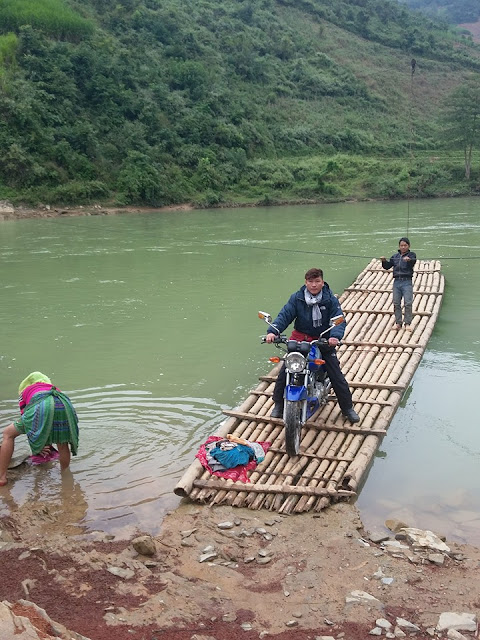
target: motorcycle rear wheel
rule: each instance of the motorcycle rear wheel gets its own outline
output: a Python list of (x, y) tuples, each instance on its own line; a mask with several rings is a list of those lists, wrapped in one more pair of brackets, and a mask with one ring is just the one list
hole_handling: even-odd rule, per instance
[(294, 456), (298, 454), (300, 447), (300, 442), (302, 425), (301, 421), (302, 411), (302, 403), (300, 402), (286, 401), (285, 408), (285, 415), (284, 419), (285, 425), (285, 439), (286, 451), (289, 456)]

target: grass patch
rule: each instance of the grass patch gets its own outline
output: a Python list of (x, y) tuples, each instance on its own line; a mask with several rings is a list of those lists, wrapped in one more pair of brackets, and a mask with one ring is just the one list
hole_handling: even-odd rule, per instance
[(18, 31), (22, 26), (29, 25), (50, 35), (61, 39), (68, 38), (79, 39), (93, 32), (93, 24), (76, 13), (62, 0), (0, 0), (0, 28), (4, 31)]

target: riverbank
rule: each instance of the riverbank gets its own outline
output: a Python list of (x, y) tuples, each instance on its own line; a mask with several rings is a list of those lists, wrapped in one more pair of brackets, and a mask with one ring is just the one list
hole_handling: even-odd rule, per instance
[(477, 179), (465, 180), (464, 156), (459, 151), (430, 153), (420, 151), (415, 158), (407, 157), (361, 156), (339, 153), (332, 156), (283, 157), (275, 160), (252, 160), (242, 171), (242, 180), (193, 191), (181, 191), (175, 196), (185, 198), (182, 202), (167, 206), (160, 206), (173, 200), (166, 197), (152, 198), (144, 202), (149, 206), (118, 205), (130, 201), (119, 193), (115, 193), (106, 188), (101, 196), (95, 191), (87, 198), (88, 189), (74, 189), (70, 192), (68, 184), (58, 188), (11, 192), (10, 201), (0, 199), (0, 218), (9, 219), (12, 213), (2, 213), (2, 204), (16, 210), (12, 217), (50, 217), (60, 215), (96, 215), (109, 213), (181, 210), (185, 208), (199, 209), (334, 203), (375, 201), (414, 200), (468, 196), (478, 196), (479, 190)]
[[(209, 507), (185, 501), (165, 518), (160, 535), (152, 539), (146, 531), (140, 540), (116, 540), (113, 536), (67, 537), (69, 523), (63, 522), (62, 513), (45, 504), (27, 504), (9, 517), (0, 520), (0, 560), (2, 564), (0, 600), (16, 603), (23, 616), (27, 610), (21, 599), (35, 603), (53, 620), (91, 640), (143, 640), (157, 638), (168, 640), (229, 640), (234, 637), (308, 640), (324, 637), (355, 640), (377, 634), (385, 637), (447, 638), (447, 629), (456, 626), (465, 637), (476, 637), (476, 621), (480, 608), (480, 549), (465, 545), (449, 545), (419, 549), (401, 532), (396, 534), (379, 523), (379, 531), (365, 532), (355, 507), (341, 502), (318, 514), (280, 517), (277, 513), (222, 507)], [(399, 523), (389, 523), (390, 527), (398, 529)], [(50, 638), (38, 632), (37, 638)]]
[(15, 207), (10, 203), (4, 202), (0, 204), (0, 221), (5, 220), (18, 220), (36, 218), (46, 218), (105, 215), (115, 215), (123, 213), (146, 213), (156, 211), (188, 211), (194, 209), (193, 205), (187, 203), (157, 208), (147, 207), (107, 207), (97, 204), (88, 206), (56, 207), (45, 206), (36, 208), (20, 207)]
[[(0, 221), (36, 218), (46, 218), (113, 215), (122, 214), (150, 213), (200, 210), (208, 208), (217, 209), (226, 208), (231, 209), (249, 207), (312, 205), (334, 204), (342, 202), (347, 203), (383, 201), (410, 199), (406, 192), (403, 196), (393, 197), (350, 197), (308, 198), (280, 197), (264, 197), (257, 200), (242, 201), (232, 200), (210, 203), (187, 202), (173, 205), (155, 207), (151, 206), (117, 206), (100, 204), (60, 206), (41, 205), (37, 207), (15, 206), (7, 201), (0, 201)], [(430, 198), (446, 198), (463, 197), (467, 195), (477, 196), (477, 192), (472, 194), (459, 191), (448, 193), (444, 192), (423, 196)]]
[[(86, 206), (56, 207), (45, 206), (36, 208), (20, 207), (15, 207), (9, 203), (0, 204), (0, 220), (18, 220), (36, 218), (44, 219), (62, 217), (93, 216), (146, 213), (175, 212), (198, 210), (205, 208), (188, 202), (182, 204), (159, 207), (138, 207), (128, 206), (122, 207), (106, 206), (98, 204)], [(245, 207), (295, 205), (328, 204), (323, 200), (275, 200), (267, 203), (263, 202), (232, 202), (213, 205), (209, 208), (227, 208), (231, 209)], [(327, 203), (331, 204), (338, 201), (332, 200)], [(345, 202), (355, 202), (349, 199)]]

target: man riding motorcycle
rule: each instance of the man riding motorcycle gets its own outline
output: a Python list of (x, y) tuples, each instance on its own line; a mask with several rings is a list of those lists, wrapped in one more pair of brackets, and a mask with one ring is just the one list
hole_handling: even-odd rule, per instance
[[(317, 339), (323, 331), (329, 328), (331, 318), (343, 314), (340, 304), (323, 278), (323, 270), (316, 268), (310, 268), (305, 275), (305, 284), (296, 292), (292, 294), (272, 324), (277, 328), (278, 334), (270, 327), (267, 332), (266, 342), (273, 342), (275, 337), (280, 334), (294, 321), (294, 328), (290, 339), (311, 341)], [(328, 341), (329, 348), (322, 350), (322, 357), (325, 361), (325, 365), (343, 415), (352, 423), (358, 423), (360, 418), (353, 408), (352, 396), (347, 383), (340, 368), (335, 349), (344, 333), (345, 323), (332, 327)], [(274, 406), (270, 417), (280, 418), (283, 416), (283, 399), (286, 382), (285, 364), (278, 375), (273, 394)]]

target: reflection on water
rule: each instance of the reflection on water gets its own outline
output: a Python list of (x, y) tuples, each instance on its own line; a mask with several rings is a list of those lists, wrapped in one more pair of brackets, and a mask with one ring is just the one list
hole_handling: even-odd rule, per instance
[[(78, 505), (78, 489), (90, 497), (79, 517), (71, 521), (72, 509), (65, 511), (65, 522), (77, 522), (86, 531), (100, 530), (120, 536), (139, 530), (158, 533), (164, 512), (179, 502), (172, 493), (175, 483), (192, 460), (192, 449), (199, 446), (208, 435), (216, 430), (223, 419), (220, 407), (207, 399), (180, 397), (159, 398), (141, 389), (127, 388), (123, 385), (112, 385), (106, 388), (91, 388), (69, 393), (80, 418), (80, 444), (78, 457), (72, 459), (71, 469), (75, 473), (76, 491), (70, 491), (72, 504)], [(20, 479), (8, 486), (13, 502), (6, 501), (7, 506), (22, 505), (29, 501), (50, 500), (54, 502), (60, 480), (63, 497), (69, 495), (69, 487), (55, 463), (32, 467), (23, 464)], [(4, 424), (12, 413), (13, 402), (0, 403), (0, 418)], [(28, 449), (25, 436), (18, 436), (16, 450)], [(6, 515), (6, 511), (0, 509), (0, 515)]]
[[(19, 381), (32, 370), (42, 370), (73, 399), (80, 417), (80, 449), (71, 466), (76, 488), (71, 487), (71, 504), (84, 505), (65, 514), (66, 522), (80, 525), (85, 532), (102, 531), (124, 536), (137, 530), (157, 533), (164, 513), (178, 503), (171, 491), (201, 444), (222, 422), (222, 409), (237, 406), (271, 365), (259, 338), (258, 308), (275, 314), (311, 266), (323, 267), (326, 280), (337, 294), (352, 283), (371, 258), (394, 253), (400, 237), (407, 233), (419, 258), (440, 258), (447, 283), (442, 309), (424, 357), (370, 471), (358, 500), (364, 522), (378, 524), (393, 515), (422, 528), (430, 527), (459, 540), (480, 543), (480, 475), (477, 470), (480, 447), (476, 399), (480, 369), (480, 341), (478, 337), (480, 230), (476, 198), (414, 202), (407, 213), (407, 203), (350, 203), (337, 205), (180, 212), (13, 221), (0, 223), (0, 264), (2, 271), (0, 367), (0, 427), (10, 423), (19, 412), (15, 400)], [(61, 503), (62, 485), (58, 464), (22, 468), (7, 489), (0, 489), (0, 516), (31, 501)]]
[(84, 535), (86, 531), (84, 524), (88, 507), (88, 503), (80, 484), (76, 479), (72, 471), (68, 469), (60, 474), (57, 464), (50, 463), (44, 466), (42, 471), (32, 467), (32, 473), (2, 488), (2, 499), (0, 505), (0, 516), (7, 516), (15, 512), (20, 533), (28, 537), (37, 536), (47, 539), (54, 534), (59, 534), (63, 537), (70, 536)]

